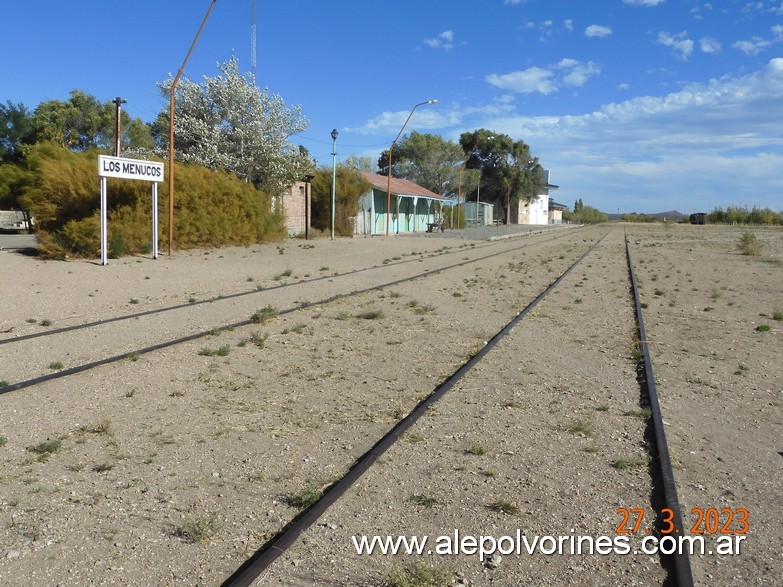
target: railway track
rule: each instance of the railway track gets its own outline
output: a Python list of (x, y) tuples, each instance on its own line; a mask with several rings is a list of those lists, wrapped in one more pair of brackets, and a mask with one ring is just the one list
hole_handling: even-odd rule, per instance
[[(473, 355), (354, 463), (346, 475), (328, 488), (317, 502), (302, 512), (256, 552), (223, 583), (223, 587), (239, 587), (251, 585), (262, 575), (266, 581), (281, 578), (279, 574), (267, 575), (272, 564), (282, 555), (339, 500), (355, 488), (358, 482), (383, 455), (403, 439), (416, 424), (449, 392), (470, 375), (475, 375), (475, 370), (534, 309), (551, 294), (572, 271), (602, 243), (603, 237), (581, 256), (508, 323), (477, 352)], [(643, 395), (640, 402), (644, 407), (651, 407), (647, 433), (656, 444), (651, 449), (650, 471), (653, 478), (662, 480), (662, 486), (653, 481), (655, 493), (651, 501), (657, 508), (659, 531), (661, 510), (668, 508), (673, 510), (677, 532), (682, 531), (683, 526), (673, 473), (667, 447), (661, 412), (656, 393), (651, 359), (647, 347), (643, 320), (629, 244), (626, 237), (626, 257), (638, 337), (638, 348), (644, 353), (637, 366), (640, 373), (639, 381)], [(662, 558), (662, 565), (667, 571), (666, 583), (681, 586), (693, 586), (688, 554), (678, 554)], [(331, 560), (325, 575), (297, 573), (297, 577), (306, 581), (327, 581), (328, 573), (336, 571), (333, 551), (329, 550), (326, 555)], [(437, 498), (416, 494), (417, 503), (429, 502), (439, 504)], [(484, 450), (484, 445), (474, 445), (466, 451), (478, 454)], [(361, 505), (351, 504), (346, 510), (362, 509)], [(316, 541), (317, 547), (328, 548), (310, 537), (310, 544)], [(441, 482), (448, 483), (454, 479), (443, 478)], [(294, 567), (286, 566), (289, 571)]]
[[(465, 381), (482, 371), (484, 365), (492, 362), (495, 355), (511, 353), (513, 357), (516, 352), (515, 347), (503, 349), (504, 345), (508, 345), (507, 338), (512, 339), (518, 336), (520, 330), (524, 330), (528, 321), (539, 322), (543, 319), (535, 313), (552, 298), (562, 291), (564, 281), (574, 280), (574, 269), (596, 254), (596, 248), (600, 252), (607, 244), (596, 243), (591, 249), (572, 254), (580, 257), (573, 263), (562, 254), (559, 260), (563, 270), (558, 269), (555, 274), (557, 278), (552, 282), (544, 276), (537, 281), (531, 280), (523, 287), (517, 284), (516, 288), (526, 290), (519, 294), (519, 299), (509, 300), (512, 304), (525, 309), (508, 322), (503, 321), (497, 322), (503, 325), (492, 339), (478, 344), (477, 349), (466, 362), (462, 361), (454, 372), (444, 373), (442, 370), (438, 373), (417, 374), (416, 381), (417, 393), (406, 396), (410, 410), (406, 407), (401, 411), (410, 415), (401, 419), (394, 415), (397, 421), (383, 438), (374, 445), (367, 436), (364, 443), (365, 449), (358, 446), (347, 450), (358, 457), (353, 460), (354, 464), (342, 470), (340, 466), (332, 468), (331, 477), (336, 480), (326, 484), (323, 497), (310, 508), (306, 509), (293, 519), (288, 521), (283, 518), (279, 522), (285, 527), (279, 532), (266, 531), (250, 540), (246, 548), (250, 548), (250, 543), (263, 543), (262, 547), (258, 550), (225, 581), (224, 585), (248, 585), (263, 574), (265, 578), (283, 575), (291, 571), (291, 566), (282, 571), (277, 571), (278, 575), (274, 575), (275, 570), (272, 564), (287, 548), (298, 546), (297, 538), (331, 508), (338, 508), (345, 502), (349, 502), (351, 498), (350, 489), (361, 476), (371, 474), (378, 469), (377, 459), (388, 450), (399, 450), (400, 444), (395, 441), (406, 437), (414, 427), (422, 425), (422, 421), (438, 413), (437, 409), (433, 412), (434, 403), (442, 404), (443, 400), (458, 395), (460, 388), (466, 385)], [(380, 294), (382, 300), (393, 303), (398, 298), (406, 299), (418, 290), (417, 282), (423, 279), (433, 280), (438, 279), (449, 282), (450, 269), (457, 270), (471, 265), (491, 262), (503, 267), (504, 262), (510, 271), (522, 264), (515, 255), (519, 255), (518, 243), (503, 243), (492, 249), (493, 253), (485, 254), (480, 250), (469, 250), (457, 251), (465, 257), (457, 261), (444, 259), (443, 256), (430, 259), (416, 259), (416, 263), (407, 263), (405, 267), (418, 270), (401, 276), (397, 272), (402, 268), (386, 266), (374, 268), (381, 278), (377, 282), (367, 283), (367, 272), (362, 272), (360, 285), (350, 277), (345, 277), (343, 294), (338, 292), (315, 301), (306, 301), (278, 309), (278, 320), (290, 319), (288, 323), (292, 324), (298, 316), (308, 312), (316, 312), (317, 317), (325, 312), (336, 311), (331, 308), (338, 308), (352, 299), (361, 300), (360, 307), (373, 304), (373, 295)], [(226, 322), (225, 305), (219, 314), (220, 325), (205, 324), (203, 330), (166, 340), (161, 343), (141, 347), (137, 345), (129, 350), (125, 349), (98, 362), (85, 363), (85, 367), (78, 371), (64, 372), (59, 376), (65, 376), (86, 370), (98, 365), (121, 361), (130, 353), (158, 355), (155, 351), (161, 351), (175, 345), (186, 346), (196, 340), (216, 333), (216, 329), (228, 333), (254, 326), (253, 320), (248, 318)], [(257, 309), (259, 305), (275, 305), (273, 296), (277, 292), (270, 290), (258, 292), (259, 297), (255, 296), (255, 292), (240, 295), (239, 299), (252, 301), (247, 307), (231, 308), (234, 316), (247, 316), (251, 309)], [(668, 575), (670, 581), (675, 581), (677, 585), (687, 585), (690, 576), (687, 558), (678, 557), (674, 560), (664, 558), (663, 562), (667, 569), (671, 565)], [(52, 376), (44, 375), (4, 387), (0, 392), (6, 392), (27, 387), (34, 389), (51, 385)], [(655, 503), (659, 514), (661, 507), (673, 507), (677, 512), (676, 488), (673, 493), (654, 486), (653, 491), (660, 493), (663, 501)], [(411, 382), (395, 382), (391, 379), (384, 379), (382, 370), (378, 369), (377, 380), (385, 382), (391, 395), (410, 386)], [(367, 429), (378, 430), (388, 425), (374, 421), (372, 426), (362, 424), (353, 426), (360, 435)], [(160, 310), (161, 314), (192, 310), (192, 308), (174, 307)], [(291, 436), (290, 430), (275, 430), (272, 434), (273, 438)], [(645, 376), (647, 380), (653, 380), (648, 354), (646, 358)], [(426, 304), (414, 305), (414, 300), (410, 300), (407, 307), (418, 314), (417, 308), (428, 307)], [(331, 419), (341, 408), (324, 408), (322, 414), (330, 414)], [(294, 369), (290, 369), (276, 377), (276, 381), (283, 381)], [(433, 393), (421, 393), (428, 381), (432, 382), (430, 389), (434, 388)], [(504, 407), (509, 411), (515, 411), (516, 400), (512, 400)], [(464, 340), (466, 334), (471, 331), (467, 330), (457, 334), (453, 340)], [(90, 324), (76, 330), (91, 332), (96, 325)], [(626, 249), (628, 268), (632, 267), (630, 256), (630, 249), (626, 242)], [(594, 279), (597, 270), (600, 275), (600, 269), (595, 268), (583, 276), (584, 281), (589, 273)], [(275, 408), (264, 411), (270, 419), (274, 419)], [(643, 489), (636, 495), (643, 495), (645, 500), (649, 500), (649, 492)], [(654, 420), (660, 416), (660, 412), (653, 409), (650, 419)], [(270, 428), (258, 427), (254, 429), (255, 433), (267, 432)], [(651, 464), (651, 473), (658, 465), (659, 461), (656, 457)], [(673, 483), (673, 476), (662, 470), (659, 474), (664, 478), (670, 477)], [(500, 363), (507, 365), (513, 362), (513, 358), (507, 357)], [(324, 383), (324, 377), (319, 377), (322, 386), (329, 387), (329, 382)], [(309, 284), (292, 284), (283, 290), (296, 287)], [(639, 338), (644, 344), (643, 323)], [(302, 565), (298, 565), (296, 573), (303, 574)], [(540, 289), (542, 281), (548, 285), (542, 292)], [(497, 269), (494, 274), (500, 279), (505, 279), (506, 275), (497, 275)], [(254, 504), (250, 503), (244, 506), (252, 510)], [(658, 433), (658, 425), (652, 422), (652, 426)], [(388, 274), (392, 268), (395, 274), (389, 278)], [(315, 526), (314, 531), (322, 530), (321, 526)], [(635, 505), (639, 505), (640, 498), (636, 497)], [(454, 319), (455, 314), (450, 314), (448, 319)], [(335, 385), (338, 389), (341, 385), (338, 380)], [(414, 331), (409, 328), (408, 332), (419, 332), (418, 328)], [(407, 343), (403, 341), (398, 344), (402, 347)], [(499, 366), (496, 370), (501, 371), (505, 367)], [(356, 352), (353, 347), (346, 352)], [(155, 369), (155, 364), (151, 364), (149, 369)], [(520, 304), (520, 299), (527, 299), (524, 303)], [(294, 330), (302, 326), (296, 323)], [(350, 336), (356, 336), (355, 328)], [(328, 375), (325, 379), (331, 379), (334, 375)], [(340, 404), (341, 400), (335, 400), (334, 404)], [(658, 440), (658, 452), (662, 448)], [(245, 426), (244, 430), (249, 431), (251, 427)], [(370, 336), (375, 335), (370, 327)], [(524, 244), (527, 245), (532, 241), (526, 240)], [(158, 319), (160, 315), (150, 314)], [(133, 368), (130, 366), (125, 366), (125, 370)], [(226, 303), (234, 305), (230, 299)], [(349, 404), (356, 399), (348, 399)], [(236, 381), (232, 379), (231, 384), (235, 385)], [(358, 348), (360, 353), (366, 349)], [(641, 308), (637, 308), (640, 317)], [(448, 328), (442, 332), (448, 334)], [(611, 245), (616, 249), (616, 242)], [(339, 457), (344, 461), (345, 455)], [(160, 330), (167, 331), (165, 326)], [(134, 316), (133, 321), (140, 318)], [(512, 393), (507, 389), (504, 393)], [(646, 503), (641, 505), (651, 507)], [(345, 568), (351, 568), (349, 563)], [(355, 377), (356, 373), (348, 376)], [(309, 459), (305, 456), (305, 463)], [(307, 576), (310, 580), (313, 575)], [(349, 428), (353, 427), (347, 422)], [(520, 283), (525, 283), (525, 278)], [(471, 286), (466, 283), (466, 288)], [(425, 317), (420, 319), (425, 322)], [(360, 277), (354, 274), (354, 278)], [(426, 310), (425, 316), (430, 310)], [(233, 397), (239, 397), (236, 393)], [(375, 462), (376, 466), (371, 467)]]
[[(535, 236), (523, 241), (498, 241), (467, 248), (444, 250), (410, 259), (391, 262), (379, 266), (358, 268), (339, 274), (300, 279), (291, 283), (276, 283), (209, 299), (174, 304), (0, 339), (0, 351), (3, 355), (4, 370), (2, 376), (7, 385), (0, 387), (0, 395), (44, 382), (59, 379), (97, 367), (140, 356), (176, 345), (204, 338), (219, 332), (250, 325), (258, 320), (256, 313), (260, 307), (274, 307), (277, 314), (285, 315), (300, 310), (421, 278), (430, 273), (461, 267), (506, 254), (523, 246), (542, 244), (560, 238), (562, 234)], [(326, 298), (314, 300), (303, 299), (296, 304), (285, 307), (282, 300), (290, 296), (290, 291), (306, 292), (308, 288), (325, 281), (330, 282), (333, 293)], [(123, 332), (125, 325), (132, 322), (145, 324), (143, 328), (134, 328), (132, 332)], [(48, 366), (62, 364), (53, 372)], [(66, 365), (62, 361), (63, 354), (69, 358)], [(10, 370), (9, 365), (17, 365), (16, 371)], [(32, 377), (28, 371), (37, 371)], [(13, 376), (17, 381), (9, 382)]]

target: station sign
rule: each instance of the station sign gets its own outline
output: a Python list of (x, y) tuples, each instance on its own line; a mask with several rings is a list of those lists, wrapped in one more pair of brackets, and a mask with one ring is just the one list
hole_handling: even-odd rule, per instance
[(162, 182), (164, 178), (164, 164), (159, 162), (129, 159), (103, 155), (99, 155), (99, 177), (108, 177), (119, 178), (157, 182)]

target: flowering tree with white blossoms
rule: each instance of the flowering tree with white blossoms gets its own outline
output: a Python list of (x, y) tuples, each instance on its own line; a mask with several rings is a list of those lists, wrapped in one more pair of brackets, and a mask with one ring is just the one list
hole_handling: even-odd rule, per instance
[[(310, 122), (302, 115), (300, 105), (289, 109), (280, 96), (258, 88), (252, 73), (239, 74), (237, 57), (233, 56), (227, 63), (217, 65), (221, 73), (215, 77), (205, 76), (201, 85), (184, 77), (175, 89), (175, 150), (177, 159), (215, 169), (224, 169), (272, 194), (288, 187), (312, 169), (313, 164), (306, 151), (291, 144), (288, 138), (308, 128)], [(173, 78), (158, 84), (164, 96), (169, 96)], [(163, 118), (168, 124), (168, 112), (159, 115), (158, 124)]]

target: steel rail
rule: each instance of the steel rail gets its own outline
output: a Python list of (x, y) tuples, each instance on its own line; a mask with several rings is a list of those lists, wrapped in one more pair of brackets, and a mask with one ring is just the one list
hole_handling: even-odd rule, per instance
[(222, 587), (246, 587), (252, 584), (264, 570), (293, 544), (301, 534), (319, 519), (331, 505), (344, 495), (377, 460), (382, 455), (401, 438), (403, 434), (425, 414), (431, 405), (437, 402), (458, 382), (480, 362), (496, 345), (606, 238), (608, 232), (594, 244), (496, 334), (477, 352), (473, 355), (408, 414), (393, 427), (372, 447), (359, 458), (355, 462), (344, 476), (325, 490), (321, 498), (314, 504), (301, 512), (273, 537), (269, 540), (227, 579), (222, 583)]
[[(418, 261), (420, 259), (412, 258), (380, 266), (366, 267), (350, 270), (343, 273), (324, 275), (313, 278), (300, 280), (296, 282), (281, 284), (223, 295), (193, 302), (185, 302), (168, 306), (77, 324), (11, 337), (0, 339), (0, 346), (21, 342), (32, 339), (45, 337), (83, 329), (182, 309), (264, 293), (301, 285), (316, 283), (320, 281), (351, 276), (369, 271), (394, 267)], [(502, 244), (508, 244), (508, 239), (489, 241), (485, 244), (471, 247), (471, 250), (478, 250)], [(434, 252), (432, 257), (449, 255), (466, 252), (460, 248), (445, 252)], [(542, 244), (558, 238), (564, 235), (558, 231), (557, 235), (531, 244)], [(523, 233), (519, 236), (527, 236), (529, 233)]]
[[(129, 356), (138, 356), (212, 335), (216, 332), (220, 332), (254, 324), (254, 319), (248, 319), (165, 341), (159, 343), (79, 365), (0, 387), (0, 395), (79, 373), (101, 366), (128, 359)], [(312, 307), (330, 303), (342, 299), (390, 287), (455, 268), (460, 267), (509, 253), (517, 249), (511, 249), (496, 252), (473, 259), (465, 260), (433, 270), (426, 270), (413, 276), (402, 278), (341, 294), (336, 294), (320, 300), (304, 303), (279, 311), (277, 315), (283, 315)], [(114, 321), (110, 318), (107, 322)], [(232, 294), (236, 296), (241, 294)]]
[[(656, 456), (662, 480), (665, 504), (672, 511), (674, 518), (675, 530), (678, 535), (683, 535), (684, 529), (680, 505), (677, 493), (675, 479), (666, 437), (661, 409), (654, 376), (647, 335), (645, 330), (639, 293), (632, 262), (629, 239), (626, 231), (625, 236), (626, 254), (637, 323), (639, 343), (644, 356), (644, 381), (648, 397), (656, 444)], [(690, 587), (694, 584), (687, 549), (672, 555), (666, 555), (671, 557), (675, 584), (679, 587)]]

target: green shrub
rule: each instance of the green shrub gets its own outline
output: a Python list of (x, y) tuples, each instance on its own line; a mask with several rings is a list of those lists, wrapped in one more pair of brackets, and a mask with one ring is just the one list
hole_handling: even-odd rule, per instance
[[(50, 143), (40, 143), (31, 148), (26, 159), (26, 189), (22, 201), (36, 219), (38, 230), (39, 252), (45, 257), (62, 259), (69, 256), (96, 257), (100, 251), (100, 185), (97, 174), (97, 150), (75, 153)], [(212, 171), (202, 167), (177, 163), (175, 173), (175, 194), (174, 237), (177, 248), (212, 247), (267, 242), (284, 237), (285, 231), (282, 215), (272, 212), (271, 197), (228, 173)], [(151, 231), (151, 190), (148, 182), (108, 178), (109, 207), (108, 211), (109, 255), (116, 256), (137, 254), (150, 251)], [(168, 190), (159, 188), (159, 210), (168, 210)], [(161, 211), (161, 245), (167, 244), (167, 219)]]
[(745, 232), (742, 236), (738, 245), (738, 247), (742, 254), (748, 256), (761, 256), (762, 246), (755, 234)]

